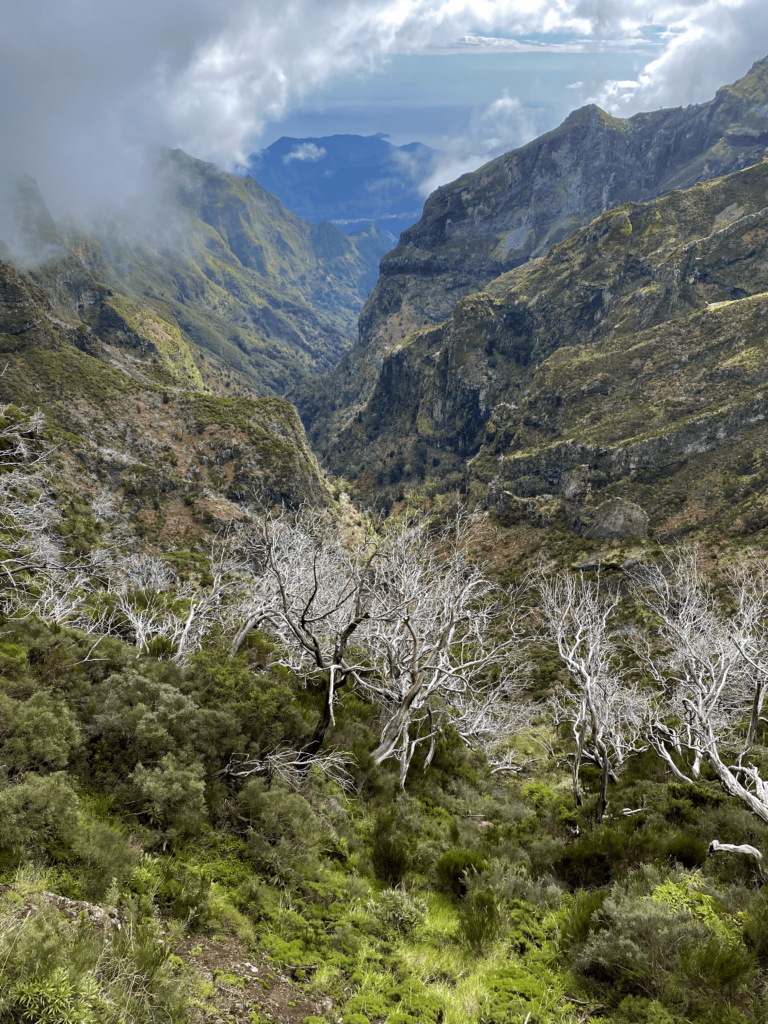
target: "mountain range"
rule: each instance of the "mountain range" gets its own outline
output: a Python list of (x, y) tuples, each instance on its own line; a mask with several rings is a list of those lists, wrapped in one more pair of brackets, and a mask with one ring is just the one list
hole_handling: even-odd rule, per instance
[[(349, 477), (362, 494), (387, 506), (413, 487), (468, 489), (493, 506), (502, 492), (522, 496), (559, 493), (573, 468), (586, 463), (608, 495), (648, 504), (653, 527), (673, 528), (678, 513), (690, 518), (692, 498), (679, 496), (683, 477), (701, 475), (700, 456), (715, 473), (719, 458), (733, 462), (733, 445), (758, 444), (759, 436), (745, 441), (745, 394), (758, 393), (763, 293), (768, 291), (762, 221), (766, 206), (763, 159), (768, 145), (768, 59), (706, 104), (617, 119), (592, 106), (573, 112), (558, 129), (435, 191), (426, 202), (421, 220), (401, 235), (400, 244), (382, 259), (379, 280), (361, 313), (358, 344), (322, 379), (320, 392), (299, 389), (297, 400), (310, 436), (332, 470)], [(640, 478), (677, 490), (678, 507), (639, 493)], [(652, 402), (639, 383), (659, 379)], [(666, 340), (674, 335), (679, 357), (672, 359)], [(738, 345), (752, 352), (743, 361)]]
[(312, 138), (283, 137), (250, 157), (246, 168), (266, 189), (278, 196), (289, 210), (311, 222), (329, 220), (351, 235), (374, 220), (380, 229), (391, 234), (391, 245), (395, 244), (399, 233), (412, 225), (420, 215), (423, 199), (420, 186), (432, 171), (437, 152), (417, 141), (397, 147), (387, 141), (387, 136), (381, 133), (372, 136), (340, 135)]
[[(328, 471), (346, 478), (358, 500), (388, 509), (409, 493), (467, 493), (509, 524), (554, 500), (569, 533), (654, 531), (663, 536), (709, 524), (746, 537), (768, 525), (763, 499), (763, 351), (768, 290), (763, 212), (768, 208), (768, 59), (706, 104), (617, 119), (592, 106), (573, 112), (558, 129), (435, 191), (393, 251), (375, 224), (354, 235), (296, 217), (251, 177), (236, 177), (175, 150), (158, 154), (160, 189), (151, 226), (114, 218), (96, 228), (52, 220), (32, 179), (18, 182), (12, 221), (4, 220), (2, 346), (9, 364), (0, 389), (4, 400), (41, 405), (94, 465), (106, 449), (122, 452), (123, 468), (110, 473), (152, 477), (153, 507), (207, 487), (230, 500), (249, 487), (289, 500), (327, 500), (328, 488), (310, 444)], [(218, 455), (184, 441), (182, 459), (169, 436), (190, 437), (214, 427)], [(273, 164), (290, 172), (301, 161), (281, 159), (300, 139), (273, 146)], [(141, 437), (131, 430), (129, 410), (149, 408)], [(611, 509), (625, 527), (603, 525)], [(215, 468), (226, 450), (226, 474)], [(310, 441), (289, 403), (295, 402)], [(730, 501), (717, 500), (727, 485)]]

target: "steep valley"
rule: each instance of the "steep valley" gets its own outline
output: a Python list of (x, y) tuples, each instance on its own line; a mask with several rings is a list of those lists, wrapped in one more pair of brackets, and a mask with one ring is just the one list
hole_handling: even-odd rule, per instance
[(392, 254), (375, 226), (354, 236), (292, 216), (258, 184), (172, 150), (160, 154), (159, 192), (143, 219), (111, 218), (96, 226), (53, 221), (33, 179), (22, 179), (0, 243), (0, 1024), (763, 1024), (768, 1018), (768, 560), (768, 59), (708, 104), (619, 120), (588, 106), (555, 131), (436, 191)]

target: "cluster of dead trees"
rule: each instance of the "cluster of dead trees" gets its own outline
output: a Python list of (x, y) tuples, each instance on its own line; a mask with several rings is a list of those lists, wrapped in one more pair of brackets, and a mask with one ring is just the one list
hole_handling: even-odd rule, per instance
[(653, 747), (679, 781), (694, 782), (706, 763), (729, 794), (736, 797), (768, 823), (768, 785), (761, 775), (763, 751), (756, 751), (758, 735), (767, 720), (762, 716), (768, 681), (768, 565), (756, 556), (733, 561), (716, 591), (713, 582), (704, 575), (696, 550), (680, 549), (657, 563), (632, 570), (622, 589), (610, 590), (601, 579), (563, 573), (538, 578), (544, 634), (557, 648), (568, 675), (568, 682), (557, 689), (552, 702), (555, 721), (570, 724), (576, 749), (571, 762), (575, 803), (581, 804), (580, 767), (586, 758), (601, 770), (601, 785), (596, 818), (601, 819), (607, 803), (608, 785), (631, 756)]
[[(41, 439), (42, 420), (10, 420), (0, 409), (0, 598), (5, 617), (31, 615), (93, 635), (92, 657), (105, 636), (118, 636), (138, 651), (183, 662), (213, 638), (235, 656), (254, 630), (270, 636), (277, 661), (323, 694), (323, 706), (312, 738), (301, 751), (272, 751), (255, 761), (232, 758), (230, 774), (268, 772), (298, 777), (313, 762), (343, 781), (349, 761), (323, 747), (339, 701), (350, 691), (371, 702), (380, 728), (373, 761), (397, 760), (403, 785), (416, 750), (421, 746), (428, 766), (438, 737), (449, 724), (467, 745), (481, 745), (497, 767), (505, 767), (504, 748), (536, 718), (572, 732), (571, 766), (575, 804), (582, 804), (581, 766), (589, 762), (601, 771), (596, 817), (604, 816), (610, 786), (631, 757), (652, 747), (679, 780), (695, 781), (707, 763), (727, 791), (768, 822), (768, 787), (757, 748), (768, 681), (768, 567), (756, 557), (735, 562), (716, 591), (693, 550), (682, 550), (609, 584), (598, 574), (538, 571), (515, 593), (496, 585), (469, 552), (476, 521), (463, 514), (438, 529), (422, 518), (377, 531), (358, 528), (358, 537), (344, 536), (337, 521), (321, 510), (251, 510), (212, 545), (207, 572), (184, 582), (162, 558), (127, 552), (117, 542), (101, 544), (86, 555), (70, 556), (56, 529), (59, 515), (44, 472), (53, 450)], [(562, 666), (561, 680), (544, 706), (525, 697), (531, 659), (544, 643), (556, 651)], [(108, 522), (115, 514), (107, 494), (93, 501), (93, 515)]]

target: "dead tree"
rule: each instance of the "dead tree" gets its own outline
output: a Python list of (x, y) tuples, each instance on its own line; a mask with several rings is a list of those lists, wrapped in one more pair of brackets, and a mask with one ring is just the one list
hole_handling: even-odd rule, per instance
[[(764, 695), (764, 676), (753, 667), (761, 664), (762, 620), (757, 614), (763, 599), (751, 584), (736, 584), (737, 611), (730, 618), (719, 608), (710, 584), (703, 575), (695, 550), (682, 550), (667, 559), (665, 566), (653, 566), (636, 575), (637, 593), (655, 619), (654, 627), (638, 648), (659, 692), (658, 711), (649, 724), (649, 738), (676, 776), (689, 783), (698, 777), (702, 763), (707, 761), (726, 792), (740, 800), (764, 821), (768, 821), (768, 786), (755, 766), (741, 764), (752, 743)], [(749, 722), (746, 747), (738, 737), (745, 721)], [(741, 749), (737, 755), (728, 752)]]
[(435, 739), (445, 722), (451, 722), (466, 743), (498, 741), (509, 730), (511, 719), (520, 708), (520, 687), (517, 670), (521, 643), (515, 608), (488, 578), (482, 565), (473, 564), (467, 556), (467, 544), (475, 525), (469, 517), (458, 517), (437, 537), (429, 536), (426, 524), (418, 521), (393, 537), (379, 563), (372, 618), (365, 636), (366, 654), (375, 671), (359, 678), (360, 690), (382, 708), (383, 724), (379, 746), (372, 752), (376, 764), (393, 757), (399, 761), (402, 785), (418, 744), (429, 742), (426, 764), (433, 758)]
[(394, 757), (400, 762), (403, 784), (416, 746), (429, 742), (428, 762), (434, 750), (434, 740), (447, 721), (455, 721), (467, 740), (478, 731), (471, 724), (488, 726), (492, 708), (510, 700), (509, 674), (503, 669), (518, 638), (502, 615), (501, 593), (488, 582), (480, 567), (472, 566), (464, 552), (468, 523), (461, 519), (441, 536), (432, 536), (423, 521), (346, 545), (335, 524), (323, 513), (303, 510), (264, 519), (250, 540), (251, 590), (232, 649), (234, 655), (251, 629), (263, 628), (279, 646), (279, 660), (311, 684), (322, 686), (324, 703), (315, 731), (304, 752), (315, 757), (334, 718), (334, 702), (343, 687), (352, 687), (380, 707), (382, 722), (380, 741), (373, 755), (377, 764)]
[(267, 514), (240, 531), (239, 537), (245, 595), (236, 613), (239, 619), (231, 653), (233, 658), (250, 632), (263, 628), (279, 646), (278, 661), (304, 679), (305, 683), (322, 688), (323, 707), (313, 734), (303, 753), (308, 760), (316, 756), (334, 719), (334, 705), (340, 691), (351, 682), (356, 682), (372, 671), (361, 651), (361, 637), (370, 621), (381, 540), (367, 537), (347, 547), (335, 524), (326, 513), (304, 509), (295, 512), (286, 510), (274, 517)]
[(596, 811), (597, 820), (601, 822), (606, 808), (609, 781), (630, 755), (645, 749), (639, 740), (642, 734), (644, 699), (637, 687), (628, 683), (621, 667), (620, 654), (611, 622), (618, 600), (617, 596), (606, 592), (599, 575), (594, 584), (581, 573), (576, 575), (563, 572), (548, 576), (540, 573), (535, 584), (540, 595), (544, 638), (554, 645), (569, 675), (569, 684), (556, 692), (552, 704), (555, 720), (569, 722), (575, 743), (572, 768), (572, 786), (575, 805), (580, 807), (583, 802), (580, 780), (581, 767), (585, 759), (591, 760), (601, 771), (601, 782)]

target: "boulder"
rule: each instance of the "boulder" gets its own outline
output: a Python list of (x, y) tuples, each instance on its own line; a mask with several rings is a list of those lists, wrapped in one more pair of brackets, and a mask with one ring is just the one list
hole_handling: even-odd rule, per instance
[(644, 538), (648, 536), (649, 516), (638, 504), (617, 497), (605, 501), (590, 514), (588, 522), (584, 522), (582, 531), (586, 537), (593, 539), (621, 539), (631, 537)]

